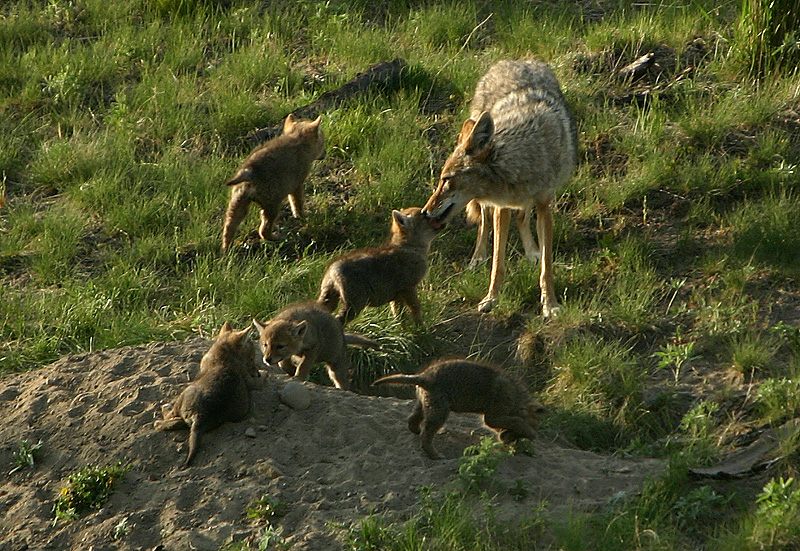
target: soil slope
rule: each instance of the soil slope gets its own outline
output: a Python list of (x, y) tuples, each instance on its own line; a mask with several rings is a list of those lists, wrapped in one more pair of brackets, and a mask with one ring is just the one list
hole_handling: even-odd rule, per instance
[[(264, 372), (262, 387), (254, 392), (252, 416), (243, 422), (225, 425), (202, 438), (199, 453), (191, 469), (179, 469), (186, 453), (185, 432), (159, 432), (152, 429), (160, 404), (173, 400), (194, 375), (210, 340), (192, 339), (181, 342), (152, 344), (65, 357), (42, 369), (5, 378), (0, 384), (0, 469), (0, 550), (46, 549), (145, 550), (219, 549), (223, 543), (254, 538), (265, 526), (245, 518), (248, 505), (265, 495), (288, 504), (288, 513), (276, 521), (293, 550), (341, 550), (341, 533), (331, 526), (351, 523), (374, 511), (398, 521), (414, 513), (420, 485), (443, 488), (452, 483), (462, 451), (488, 433), (476, 415), (452, 415), (435, 442), (448, 459), (435, 462), (422, 456), (418, 439), (405, 428), (411, 405), (408, 400), (364, 395), (308, 384), (312, 400), (310, 408), (298, 412), (281, 403), (278, 395), (288, 378)], [(496, 474), (498, 509), (505, 518), (524, 517), (544, 499), (550, 515), (563, 515), (571, 508), (595, 508), (622, 494), (635, 492), (644, 478), (657, 472), (662, 464), (654, 460), (634, 461), (601, 456), (540, 439), (534, 443), (532, 456), (516, 455), (505, 460)], [(54, 523), (53, 504), (71, 473), (88, 464), (105, 466), (120, 461), (132, 467), (103, 508), (72, 522)], [(11, 473), (13, 454), (21, 440), (42, 443), (42, 454), (34, 469)], [(529, 497), (517, 502), (505, 491), (520, 480), (531, 492)], [(114, 538), (115, 527), (121, 524), (128, 529)]]

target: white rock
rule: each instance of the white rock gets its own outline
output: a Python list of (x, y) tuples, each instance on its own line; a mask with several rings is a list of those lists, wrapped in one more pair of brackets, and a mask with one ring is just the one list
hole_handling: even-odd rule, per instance
[(280, 398), (283, 403), (296, 410), (302, 410), (306, 409), (310, 406), (311, 400), (309, 390), (301, 383), (297, 381), (289, 381), (280, 392)]

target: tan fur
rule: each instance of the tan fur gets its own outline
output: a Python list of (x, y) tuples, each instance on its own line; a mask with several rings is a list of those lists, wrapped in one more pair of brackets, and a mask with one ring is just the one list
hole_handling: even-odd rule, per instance
[(227, 421), (233, 422), (242, 420), (250, 412), (251, 388), (259, 374), (256, 362), (254, 342), (246, 337), (249, 328), (242, 331), (233, 331), (227, 321), (223, 326), (217, 338), (201, 360), (200, 370), (197, 376), (172, 404), (162, 405), (163, 420), (155, 420), (155, 429), (160, 430), (174, 430), (188, 427), (190, 430), (188, 455), (183, 467), (188, 467), (197, 453), (200, 435), (216, 428)]
[(421, 310), (416, 288), (427, 273), (430, 244), (437, 231), (418, 207), (412, 207), (399, 211), (392, 211), (391, 235), (388, 243), (378, 248), (367, 248), (349, 252), (334, 259), (328, 266), (321, 282), (318, 302), (332, 313), (341, 302), (336, 317), (344, 325), (353, 319), (367, 306), (377, 306), (390, 303), (395, 314), (404, 306), (408, 307), (413, 318), (418, 324), (422, 324)]
[(225, 252), (232, 245), (239, 226), (247, 214), (251, 201), (261, 206), (261, 221), (258, 235), (265, 240), (275, 240), (279, 238), (273, 231), (276, 219), (284, 200), (288, 196), (292, 214), (296, 218), (302, 217), (304, 196), (303, 184), (309, 172), (313, 160), (325, 158), (325, 139), (320, 125), (321, 117), (313, 121), (297, 121), (290, 113), (285, 120), (283, 134), (267, 142), (251, 153), (234, 176), (225, 184), (231, 186), (231, 196), (227, 207), (222, 235), (222, 247)]
[(380, 344), (364, 337), (352, 334), (345, 334), (340, 323), (317, 303), (310, 301), (290, 305), (280, 312), (269, 322), (263, 323), (254, 318), (253, 322), (259, 333), (259, 341), (265, 363), (270, 366), (279, 366), (288, 374), (302, 380), (306, 380), (312, 367), (319, 362), (324, 362), (331, 380), (338, 389), (349, 389), (350, 365), (345, 344), (379, 348)]
[(417, 386), (417, 399), (408, 421), (410, 431), (421, 436), (421, 446), (426, 455), (432, 459), (442, 458), (433, 445), (433, 437), (444, 424), (450, 412), (483, 414), (484, 423), (495, 431), (501, 441), (508, 443), (520, 438), (533, 438), (545, 408), (531, 397), (522, 383), (510, 375), (493, 366), (463, 359), (436, 360), (417, 375), (400, 374), (388, 375), (375, 380), (373, 385), (390, 384), (412, 384)]
[[(577, 160), (577, 141), (574, 121), (554, 75), (546, 65), (531, 61), (501, 61), (494, 65), (479, 81), (472, 101), (470, 118), (463, 124), (456, 147), (443, 166), (437, 188), (423, 208), (434, 224), (442, 225), (472, 200), (481, 206), (481, 223), (472, 265), (486, 257), (489, 216), (493, 217), (493, 244), (491, 280), (488, 292), (479, 305), (480, 312), (490, 311), (497, 302), (506, 272), (505, 255), (511, 211), (515, 210), (526, 256), (531, 259), (541, 258), (541, 298), (544, 317), (555, 314), (559, 307), (555, 294), (552, 269), (552, 251), (553, 231), (552, 206), (557, 192), (570, 178)], [(530, 230), (530, 218), (535, 207), (537, 218), (538, 248)], [(473, 203), (470, 209), (474, 219), (476, 207)]]

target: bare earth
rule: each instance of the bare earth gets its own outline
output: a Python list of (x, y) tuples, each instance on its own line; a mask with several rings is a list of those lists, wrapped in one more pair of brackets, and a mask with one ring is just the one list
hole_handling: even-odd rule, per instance
[[(342, 531), (334, 526), (347, 525), (372, 512), (386, 514), (390, 520), (401, 520), (415, 513), (420, 486), (443, 488), (452, 483), (462, 451), (488, 433), (476, 415), (452, 415), (435, 444), (449, 459), (437, 462), (424, 458), (417, 438), (405, 428), (411, 405), (407, 400), (354, 394), (308, 383), (312, 401), (309, 409), (296, 411), (281, 403), (278, 394), (288, 379), (270, 373), (254, 393), (252, 417), (243, 422), (225, 425), (203, 437), (194, 465), (185, 471), (179, 468), (186, 455), (185, 432), (157, 432), (152, 427), (159, 405), (175, 398), (194, 374), (210, 341), (198, 338), (176, 343), (159, 343), (64, 357), (46, 368), (5, 378), (0, 383), (0, 484), (0, 551), (34, 549), (151, 550), (161, 545), (168, 550), (216, 550), (227, 542), (256, 538), (265, 524), (245, 517), (249, 504), (265, 495), (288, 504), (288, 513), (276, 521), (293, 550), (342, 550)], [(564, 516), (571, 508), (590, 510), (637, 491), (645, 478), (658, 472), (663, 464), (655, 460), (630, 460), (601, 456), (540, 439), (533, 444), (533, 456), (517, 455), (504, 460), (496, 475), (498, 514), (506, 519), (525, 518), (545, 499), (549, 515)], [(103, 509), (54, 526), (53, 503), (71, 473), (88, 464), (104, 466), (120, 461), (132, 466)], [(42, 442), (43, 455), (34, 469), (11, 473), (13, 454), (21, 441)], [(527, 498), (517, 502), (505, 490), (520, 481), (531, 491)], [(114, 528), (124, 521), (129, 529), (126, 535), (113, 539)]]

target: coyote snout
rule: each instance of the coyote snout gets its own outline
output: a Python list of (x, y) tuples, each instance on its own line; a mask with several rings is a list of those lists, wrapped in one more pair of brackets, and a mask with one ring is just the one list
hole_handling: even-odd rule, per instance
[[(423, 209), (433, 227), (441, 227), (473, 200), (480, 206), (481, 222), (473, 263), (484, 253), (489, 213), (493, 214), (494, 241), (490, 289), (479, 305), (479, 311), (490, 311), (497, 302), (505, 274), (505, 251), (511, 212), (515, 210), (526, 256), (531, 259), (541, 258), (540, 288), (543, 313), (547, 317), (557, 311), (552, 269), (552, 241), (553, 237), (552, 204), (559, 189), (568, 181), (575, 167), (577, 156), (576, 133), (574, 121), (554, 75), (545, 64), (531, 61), (501, 61), (494, 65), (479, 81), (472, 101), (470, 118), (464, 122), (453, 152), (444, 164), (437, 187)], [(535, 207), (537, 216), (538, 247), (530, 231), (530, 217)]]

